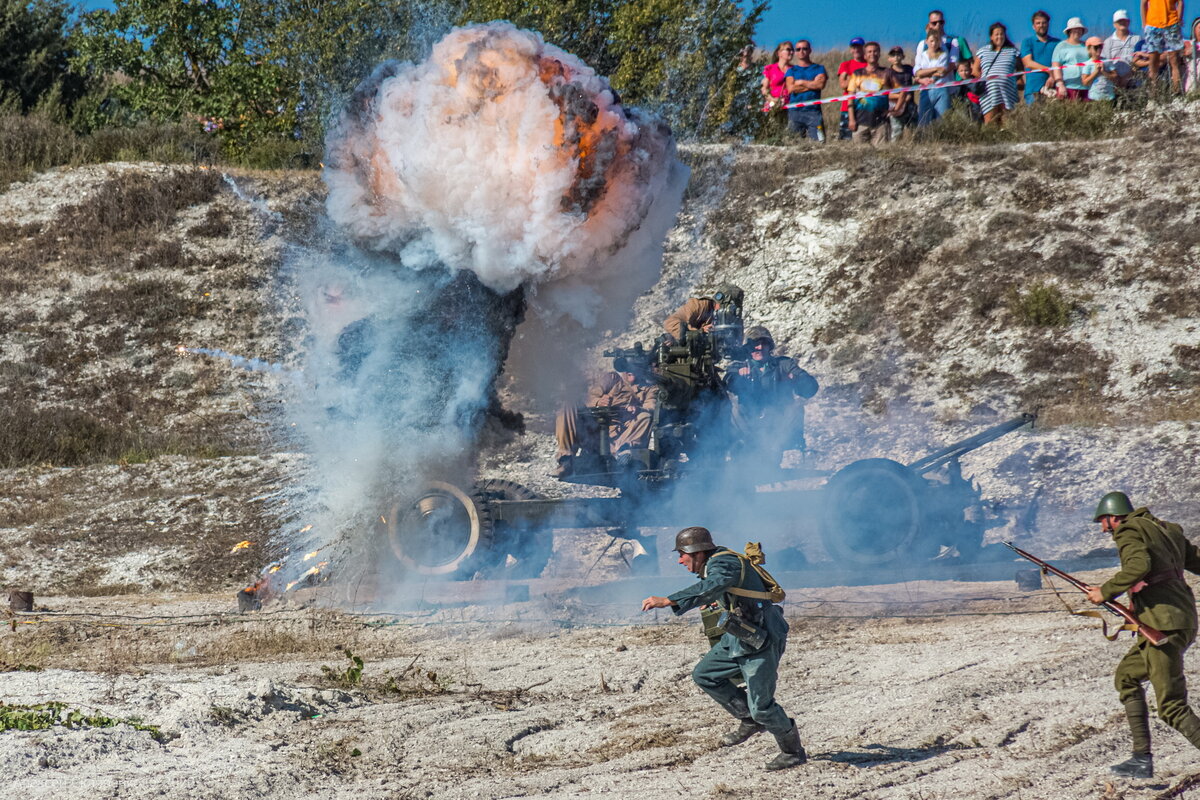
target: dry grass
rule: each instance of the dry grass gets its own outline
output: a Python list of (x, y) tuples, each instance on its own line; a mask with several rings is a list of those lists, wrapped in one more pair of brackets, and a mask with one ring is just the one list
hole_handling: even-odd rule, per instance
[(290, 612), (285, 619), (269, 614), (256, 615), (239, 622), (227, 622), (149, 617), (145, 620), (96, 618), (93, 623), (48, 621), (0, 630), (0, 663), (23, 664), (37, 667), (134, 674), (149, 665), (179, 663), (201, 666), (270, 662), (316, 660), (349, 647), (369, 660), (398, 656), (408, 648), (396, 630), (365, 630), (359, 622), (333, 611)]

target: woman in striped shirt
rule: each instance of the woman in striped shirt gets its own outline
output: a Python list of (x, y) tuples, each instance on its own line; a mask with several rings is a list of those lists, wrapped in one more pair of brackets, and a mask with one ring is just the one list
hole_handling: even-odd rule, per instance
[(1006, 28), (1001, 22), (994, 22), (989, 29), (990, 46), (980, 49), (974, 60), (974, 74), (986, 82), (986, 92), (979, 103), (984, 124), (1002, 125), (1004, 112), (1017, 106), (1018, 96), (1016, 77), (1003, 77), (1018, 71), (1019, 57), (1018, 50), (1008, 38)]

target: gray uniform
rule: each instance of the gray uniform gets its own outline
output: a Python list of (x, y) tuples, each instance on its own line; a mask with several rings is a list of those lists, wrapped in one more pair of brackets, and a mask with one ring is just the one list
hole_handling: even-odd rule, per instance
[[(737, 588), (762, 592), (767, 588), (755, 570), (730, 551), (718, 550), (707, 561), (700, 581), (668, 597), (677, 616), (699, 606), (717, 603), (727, 610), (737, 604), (748, 621), (766, 630), (767, 636), (763, 646), (756, 650), (748, 650), (746, 644), (727, 632), (697, 664), (693, 671), (693, 678), (697, 685), (737, 719), (753, 719), (773, 734), (784, 735), (793, 729), (792, 721), (775, 699), (778, 666), (785, 649), (788, 626), (779, 607), (770, 601), (740, 598), (728, 593), (728, 589)], [(738, 688), (736, 684), (745, 681), (745, 690)]]

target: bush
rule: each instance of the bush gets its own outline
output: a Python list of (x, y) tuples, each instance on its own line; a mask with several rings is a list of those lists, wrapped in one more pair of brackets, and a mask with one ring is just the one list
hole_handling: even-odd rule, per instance
[(1057, 287), (1044, 284), (1033, 284), (1024, 293), (1014, 288), (1009, 291), (1008, 306), (1019, 324), (1034, 327), (1060, 327), (1068, 324), (1072, 310), (1072, 306)]

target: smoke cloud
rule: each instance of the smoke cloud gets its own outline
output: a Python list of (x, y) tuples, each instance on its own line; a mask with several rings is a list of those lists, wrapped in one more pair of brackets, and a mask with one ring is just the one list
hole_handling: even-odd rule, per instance
[(290, 266), (306, 307), (307, 335), (302, 346), (309, 389), (290, 402), (290, 423), (309, 454), (307, 476), (292, 498), (292, 521), (314, 525), (295, 549), (338, 548), (342, 565), (374, 553), (378, 525), (432, 479), (469, 487), (474, 481), (474, 449), (487, 416), (506, 419), (496, 398), (496, 379), (506, 365), (537, 363), (537, 369), (516, 371), (529, 380), (521, 388), (550, 406), (549, 387), (574, 382), (576, 354), (595, 344), (598, 335), (628, 320), (634, 298), (656, 281), (661, 265), (661, 245), (678, 209), (687, 170), (675, 159), (671, 131), (656, 118), (622, 106), (607, 82), (579, 59), (505, 22), (452, 30), (422, 63), (383, 63), (355, 92), (328, 136), (325, 174), (333, 243), (325, 252), (304, 254)]

